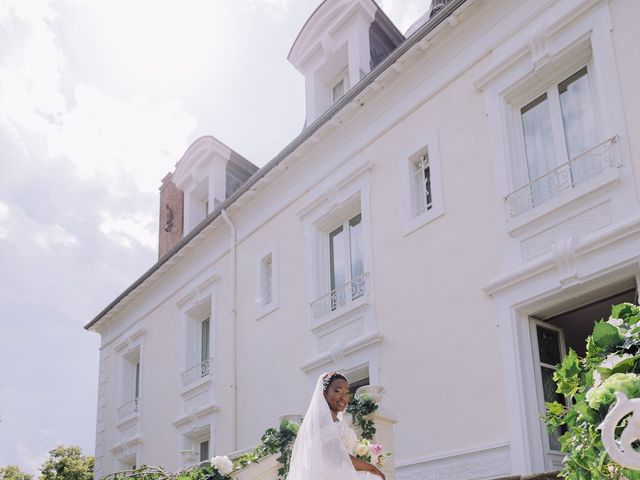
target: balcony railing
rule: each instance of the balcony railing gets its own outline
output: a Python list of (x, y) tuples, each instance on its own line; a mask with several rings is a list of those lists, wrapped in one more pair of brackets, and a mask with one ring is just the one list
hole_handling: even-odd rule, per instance
[(118, 419), (122, 419), (138, 411), (138, 398), (136, 398), (127, 402), (119, 407), (117, 411), (118, 413)]
[(612, 170), (620, 166), (620, 160), (617, 150), (618, 137), (614, 136), (577, 156), (571, 160), (509, 194), (504, 198), (505, 202), (507, 219), (511, 219), (533, 208), (574, 188), (578, 185), (601, 174), (606, 171)]
[(369, 287), (369, 273), (364, 273), (354, 278), (350, 281), (325, 295), (317, 299), (311, 303), (313, 318), (319, 318), (343, 307), (349, 303), (359, 298), (368, 293)]
[(210, 375), (210, 368), (213, 362), (213, 358), (209, 358), (190, 368), (181, 374), (181, 379), (183, 387), (187, 386), (197, 380), (204, 377)]

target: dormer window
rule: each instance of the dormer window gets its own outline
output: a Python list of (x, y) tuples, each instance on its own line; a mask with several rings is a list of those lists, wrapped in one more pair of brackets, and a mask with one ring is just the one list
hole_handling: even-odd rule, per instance
[(368, 73), (405, 39), (374, 0), (350, 0), (328, 1), (324, 0), (303, 26), (289, 53), (288, 59), (305, 78), (306, 88), (306, 121), (309, 125), (348, 92), (362, 77)]
[(346, 90), (346, 72), (342, 72), (332, 83), (332, 97), (333, 103), (337, 102), (344, 94)]

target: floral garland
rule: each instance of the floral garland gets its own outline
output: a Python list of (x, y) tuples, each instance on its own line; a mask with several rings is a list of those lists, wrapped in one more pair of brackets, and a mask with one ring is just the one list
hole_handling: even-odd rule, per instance
[[(138, 469), (118, 472), (105, 476), (101, 480), (232, 480), (233, 474), (253, 463), (258, 463), (269, 455), (279, 454), (277, 460), (281, 465), (278, 471), (278, 480), (284, 480), (288, 474), (293, 445), (299, 429), (299, 424), (283, 419), (278, 428), (268, 428), (261, 438), (260, 444), (252, 451), (237, 458), (232, 461), (226, 456), (217, 456), (208, 461), (195, 464), (175, 474), (167, 472), (161, 467), (143, 465)], [(353, 416), (354, 425), (361, 430), (363, 439), (358, 447), (363, 455), (357, 456), (382, 467), (388, 454), (383, 453), (381, 446), (369, 444), (376, 431), (373, 421), (370, 417), (379, 407), (368, 394), (363, 394), (353, 398), (346, 411)], [(360, 445), (367, 445), (366, 453)]]
[[(616, 400), (615, 392), (623, 392), (629, 399), (640, 397), (640, 307), (629, 303), (613, 306), (610, 319), (595, 323), (592, 335), (587, 338), (586, 356), (581, 358), (571, 349), (554, 374), (557, 391), (565, 397), (565, 404), (554, 402), (546, 403), (547, 413), (544, 419), (550, 433), (564, 431), (563, 435), (559, 438), (561, 450), (566, 453), (563, 470), (560, 475), (571, 480), (594, 479), (619, 479), (640, 480), (640, 472), (622, 467), (611, 459), (604, 448), (599, 427)], [(629, 420), (628, 416), (622, 423), (620, 430), (624, 429)]]

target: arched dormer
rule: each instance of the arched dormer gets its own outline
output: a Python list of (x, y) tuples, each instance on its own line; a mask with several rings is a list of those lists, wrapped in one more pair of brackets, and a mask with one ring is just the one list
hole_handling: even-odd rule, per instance
[(372, 69), (405, 39), (374, 0), (324, 0), (311, 15), (299, 33), (288, 55), (288, 59), (305, 78), (306, 102), (306, 123), (310, 124)]
[(184, 233), (188, 232), (200, 222), (215, 206), (226, 198), (226, 165), (231, 155), (232, 150), (211, 136), (206, 136), (198, 139), (190, 146), (177, 164), (173, 177), (173, 181), (178, 189), (184, 192)]
[(163, 179), (160, 193), (159, 258), (197, 225), (219, 204), (227, 198), (241, 186), (258, 168), (253, 164), (212, 136), (204, 136), (195, 141), (178, 161), (174, 172), (169, 174)]

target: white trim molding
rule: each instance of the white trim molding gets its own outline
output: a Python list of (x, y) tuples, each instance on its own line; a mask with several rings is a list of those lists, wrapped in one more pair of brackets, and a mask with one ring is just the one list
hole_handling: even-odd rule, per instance
[(495, 478), (503, 475), (507, 475), (511, 472), (509, 456), (509, 444), (500, 444), (481, 448), (424, 458), (396, 464), (396, 480), (439, 480), (443, 479), (472, 480)]

